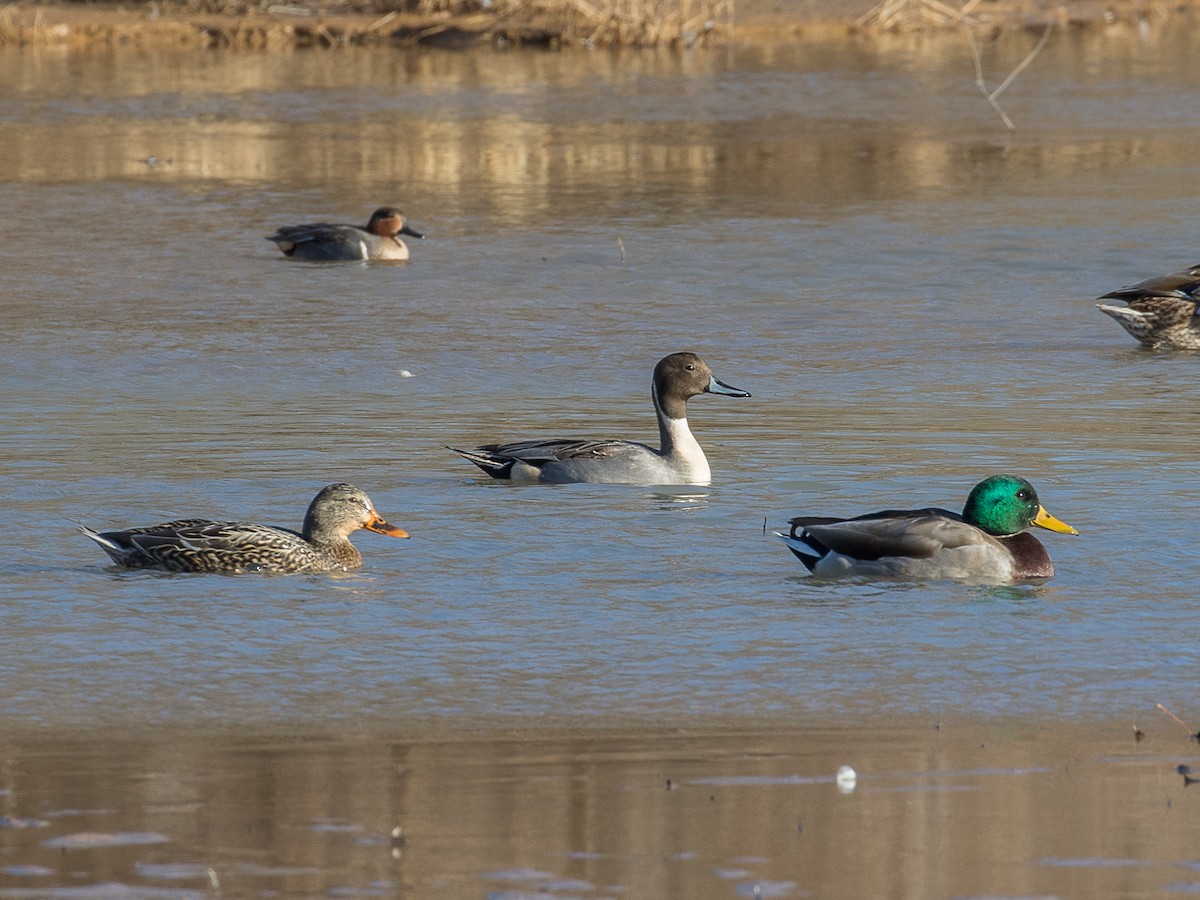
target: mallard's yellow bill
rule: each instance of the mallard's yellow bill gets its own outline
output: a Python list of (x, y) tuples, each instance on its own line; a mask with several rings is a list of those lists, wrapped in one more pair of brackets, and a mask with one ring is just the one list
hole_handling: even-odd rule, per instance
[(1047, 512), (1044, 507), (1039, 505), (1037, 515), (1032, 521), (1033, 524), (1052, 531), (1069, 534), (1078, 535), (1079, 533), (1076, 529), (1056, 518)]

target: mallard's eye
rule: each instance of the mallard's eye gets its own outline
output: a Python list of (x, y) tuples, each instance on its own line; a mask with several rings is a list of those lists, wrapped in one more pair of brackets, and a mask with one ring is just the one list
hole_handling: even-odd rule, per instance
[(1023, 501), (1029, 500), (1030, 496), (1029, 491), (1023, 489), (1017, 492), (1017, 498)]
[(696, 367), (692, 364), (688, 364), (685, 368), (689, 371), (694, 371)]

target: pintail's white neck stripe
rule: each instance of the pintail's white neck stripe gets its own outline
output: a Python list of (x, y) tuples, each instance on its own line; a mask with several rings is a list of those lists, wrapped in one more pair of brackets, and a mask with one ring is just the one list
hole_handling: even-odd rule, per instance
[(661, 453), (664, 457), (669, 457), (675, 465), (682, 466), (689, 474), (689, 480), (706, 481), (711, 477), (711, 470), (703, 450), (690, 429), (686, 418), (672, 418), (662, 415), (660, 419), (662, 444)]

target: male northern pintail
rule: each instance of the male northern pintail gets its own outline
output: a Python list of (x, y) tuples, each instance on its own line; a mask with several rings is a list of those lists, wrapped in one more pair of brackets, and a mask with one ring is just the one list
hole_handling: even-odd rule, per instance
[(1200, 350), (1200, 321), (1197, 317), (1197, 305), (1200, 301), (1200, 263), (1185, 270), (1151, 278), (1113, 291), (1097, 299), (1122, 299), (1127, 305), (1123, 307), (1097, 303), (1099, 309), (1117, 321), (1133, 337), (1149, 349), (1175, 349)]
[(798, 517), (791, 520), (790, 534), (776, 533), (809, 570), (819, 576), (857, 575), (888, 579), (901, 578), (953, 579), (1004, 582), (1053, 576), (1054, 568), (1045, 546), (1024, 530), (1033, 524), (1056, 532), (1079, 534), (1074, 528), (1050, 515), (1041, 504), (1035, 490), (1025, 479), (1008, 475), (994, 475), (975, 486), (968, 497), (961, 515), (945, 509), (886, 510), (849, 519), (826, 517)]
[(318, 261), (353, 260), (382, 260), (401, 261), (409, 259), (409, 250), (398, 235), (405, 234), (419, 239), (425, 236), (407, 226), (403, 213), (396, 208), (385, 207), (375, 211), (366, 226), (318, 223), (282, 227), (267, 239), (275, 242), (286, 256), (300, 259)]
[(652, 380), (652, 397), (659, 426), (661, 448), (623, 440), (552, 440), (483, 445), (471, 451), (449, 447), (495, 478), (530, 483), (708, 484), (712, 475), (704, 452), (688, 427), (686, 408), (688, 399), (703, 392), (748, 398), (751, 394), (718, 381), (705, 361), (692, 352), (680, 352), (664, 357), (655, 367)]
[(98, 532), (80, 525), (81, 532), (93, 540), (118, 564), (130, 568), (156, 568), (174, 572), (200, 572), (230, 574), (253, 572), (275, 574), (308, 573), (353, 569), (363, 564), (361, 555), (348, 539), (349, 534), (361, 528), (397, 538), (408, 538), (407, 533), (383, 520), (364, 491), (347, 484), (333, 484), (321, 489), (307, 510), (302, 532), (252, 523), (186, 519), (120, 531)]

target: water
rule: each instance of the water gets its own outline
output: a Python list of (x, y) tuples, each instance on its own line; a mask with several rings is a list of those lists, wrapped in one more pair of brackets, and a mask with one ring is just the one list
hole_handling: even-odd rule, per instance
[[(1198, 881), (1195, 799), (1173, 767), (1195, 753), (1173, 722), (1148, 722), (1146, 741), (1135, 745), (1132, 733), (1064, 726), (1054, 730), (1007, 726), (918, 727), (849, 733), (818, 726), (799, 734), (728, 735), (604, 733), (418, 741), (349, 736), (323, 741), (222, 739), (197, 735), (175, 744), (108, 739), (101, 748), (79, 741), (6, 753), (21, 775), (4, 804), (26, 810), (21, 822), (0, 819), (0, 896), (5, 897), (474, 897), (510, 900), (520, 897), (821, 897), (1149, 896), (1195, 892)], [(833, 773), (849, 761), (857, 772), (852, 791), (839, 790)]]
[[(173, 759), (197, 728), (234, 749), (268, 734), (302, 734), (326, 779), (342, 760), (320, 740), (365, 730), (352, 752), (383, 753), (404, 735), (561, 731), (549, 754), (575, 766), (578, 729), (690, 729), (698, 755), (719, 760), (724, 731), (846, 727), (812, 774), (826, 775), (874, 729), (941, 720), (1127, 722), (1191, 710), (1199, 655), (1189, 625), (1195, 609), (1193, 355), (1143, 353), (1091, 300), (1120, 284), (1195, 262), (1193, 121), (1200, 74), (1171, 62), (1191, 53), (1191, 33), (1178, 26), (1136, 41), (1095, 34), (1058, 35), (1000, 100), (1018, 128), (1010, 136), (976, 90), (970, 53), (960, 38), (688, 54), (359, 51), (271, 54), (0, 53), (1, 330), (0, 491), (2, 629), (0, 716), (5, 732), (50, 742), (13, 759), (47, 773), (81, 766), (88, 804), (108, 770), (60, 741), (85, 735), (119, 759), (118, 734), (143, 734), (168, 760), (128, 759), (122, 779), (182, 772)], [(997, 470), (1024, 474), (1080, 537), (1044, 536), (1059, 573), (1045, 585), (815, 583), (770, 532), (800, 512), (847, 514), (900, 504), (959, 506), (974, 482)], [(118, 571), (76, 530), (207, 514), (297, 527), (316, 490), (339, 479), (360, 485), (412, 541), (358, 536), (367, 565), (349, 576), (230, 578)], [(495, 485), (441, 445), (571, 435), (655, 439), (648, 383), (656, 359), (689, 348), (754, 398), (697, 397), (688, 414), (715, 473), (707, 488)], [(362, 220), (378, 205), (398, 204), (427, 236), (406, 266), (311, 265), (286, 262), (262, 236), (295, 221)], [(423, 883), (419, 891), (510, 898), (538, 889), (539, 877), (476, 879), (525, 862), (464, 858), (470, 888)], [(983, 49), (988, 82), (998, 84), (1039, 37), (1013, 34)], [(640, 887), (637, 896), (737, 896), (741, 879), (706, 878), (683, 893)], [(316, 884), (271, 888), (301, 896), (347, 886), (319, 863)], [(470, 742), (449, 751), (457, 778), (482, 750)], [(634, 880), (625, 870), (589, 882), (588, 897)], [(349, 767), (345, 781), (369, 792), (376, 767)], [(1052, 756), (1034, 733), (1013, 752)], [(215, 866), (218, 853), (155, 859)], [(670, 743), (648, 741), (638, 752), (669, 760)], [(224, 762), (210, 758), (198, 771), (222, 784)], [(389, 817), (366, 823), (377, 854)], [(310, 820), (258, 811), (280, 829)], [(786, 890), (844, 884), (844, 872)], [(1038, 891), (980, 883), (962, 891)], [(346, 816), (314, 801), (313, 816)], [(562, 852), (593, 852), (582, 837)]]

